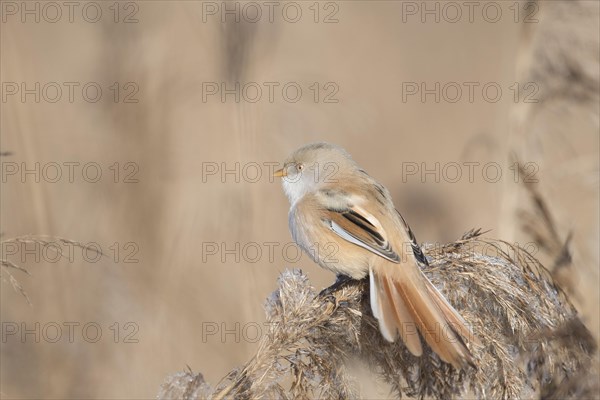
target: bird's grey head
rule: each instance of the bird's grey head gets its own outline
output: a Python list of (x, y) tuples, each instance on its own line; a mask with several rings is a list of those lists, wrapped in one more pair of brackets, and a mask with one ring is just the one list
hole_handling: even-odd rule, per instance
[(345, 150), (338, 146), (328, 143), (320, 142), (306, 145), (294, 151), (291, 155), (285, 162), (283, 168), (274, 174), (283, 178), (283, 187), (286, 194), (292, 205), (306, 194), (328, 185), (333, 185), (344, 180), (344, 176), (358, 168), (356, 164)]

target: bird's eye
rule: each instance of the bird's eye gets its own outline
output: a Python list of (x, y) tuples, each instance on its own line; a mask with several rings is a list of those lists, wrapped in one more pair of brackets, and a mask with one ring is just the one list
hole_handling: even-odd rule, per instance
[(304, 165), (302, 164), (297, 164), (296, 168), (297, 168), (298, 171), (302, 171), (304, 167)]

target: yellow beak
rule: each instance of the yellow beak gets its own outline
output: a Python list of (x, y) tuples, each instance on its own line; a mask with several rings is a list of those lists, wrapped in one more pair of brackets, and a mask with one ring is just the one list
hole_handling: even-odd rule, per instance
[(287, 169), (281, 168), (283, 169), (276, 170), (273, 175), (275, 177), (283, 177), (287, 176)]

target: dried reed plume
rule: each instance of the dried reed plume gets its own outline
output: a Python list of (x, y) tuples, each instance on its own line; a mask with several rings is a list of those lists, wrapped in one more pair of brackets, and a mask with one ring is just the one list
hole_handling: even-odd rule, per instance
[(469, 346), (477, 359), (477, 368), (460, 371), (443, 362), (426, 347), (422, 357), (413, 357), (402, 343), (387, 343), (379, 333), (377, 324), (370, 311), (367, 282), (355, 282), (334, 291), (328, 296), (319, 296), (304, 274), (298, 270), (287, 270), (279, 277), (279, 287), (266, 302), (267, 326), (255, 356), (242, 367), (231, 371), (215, 387), (206, 383), (201, 374), (195, 374), (190, 370), (170, 376), (161, 388), (158, 399), (340, 398), (358, 398), (359, 394), (347, 369), (348, 361), (360, 360), (366, 363), (374, 373), (387, 381), (396, 396), (446, 398), (467, 396), (479, 398), (539, 398), (596, 396), (598, 388), (595, 382), (593, 355), (596, 350), (595, 342), (564, 294), (537, 260), (524, 250), (501, 241), (482, 238), (480, 231), (471, 231), (454, 243), (441, 246), (424, 245), (423, 250), (430, 262), (424, 272), (472, 326), (484, 346)]

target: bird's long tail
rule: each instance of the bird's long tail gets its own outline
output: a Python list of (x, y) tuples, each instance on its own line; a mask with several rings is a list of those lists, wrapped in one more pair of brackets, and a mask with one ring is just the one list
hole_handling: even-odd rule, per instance
[(479, 343), (466, 322), (427, 278), (416, 265), (394, 264), (386, 261), (373, 266), (370, 271), (371, 295), (371, 305), (374, 316), (378, 319), (381, 332), (385, 339), (391, 342), (399, 335), (411, 353), (419, 357), (422, 353), (422, 347), (418, 332), (420, 333), (431, 348), (444, 361), (459, 369), (467, 364), (474, 366), (473, 356), (465, 344), (465, 338), (472, 342)]

